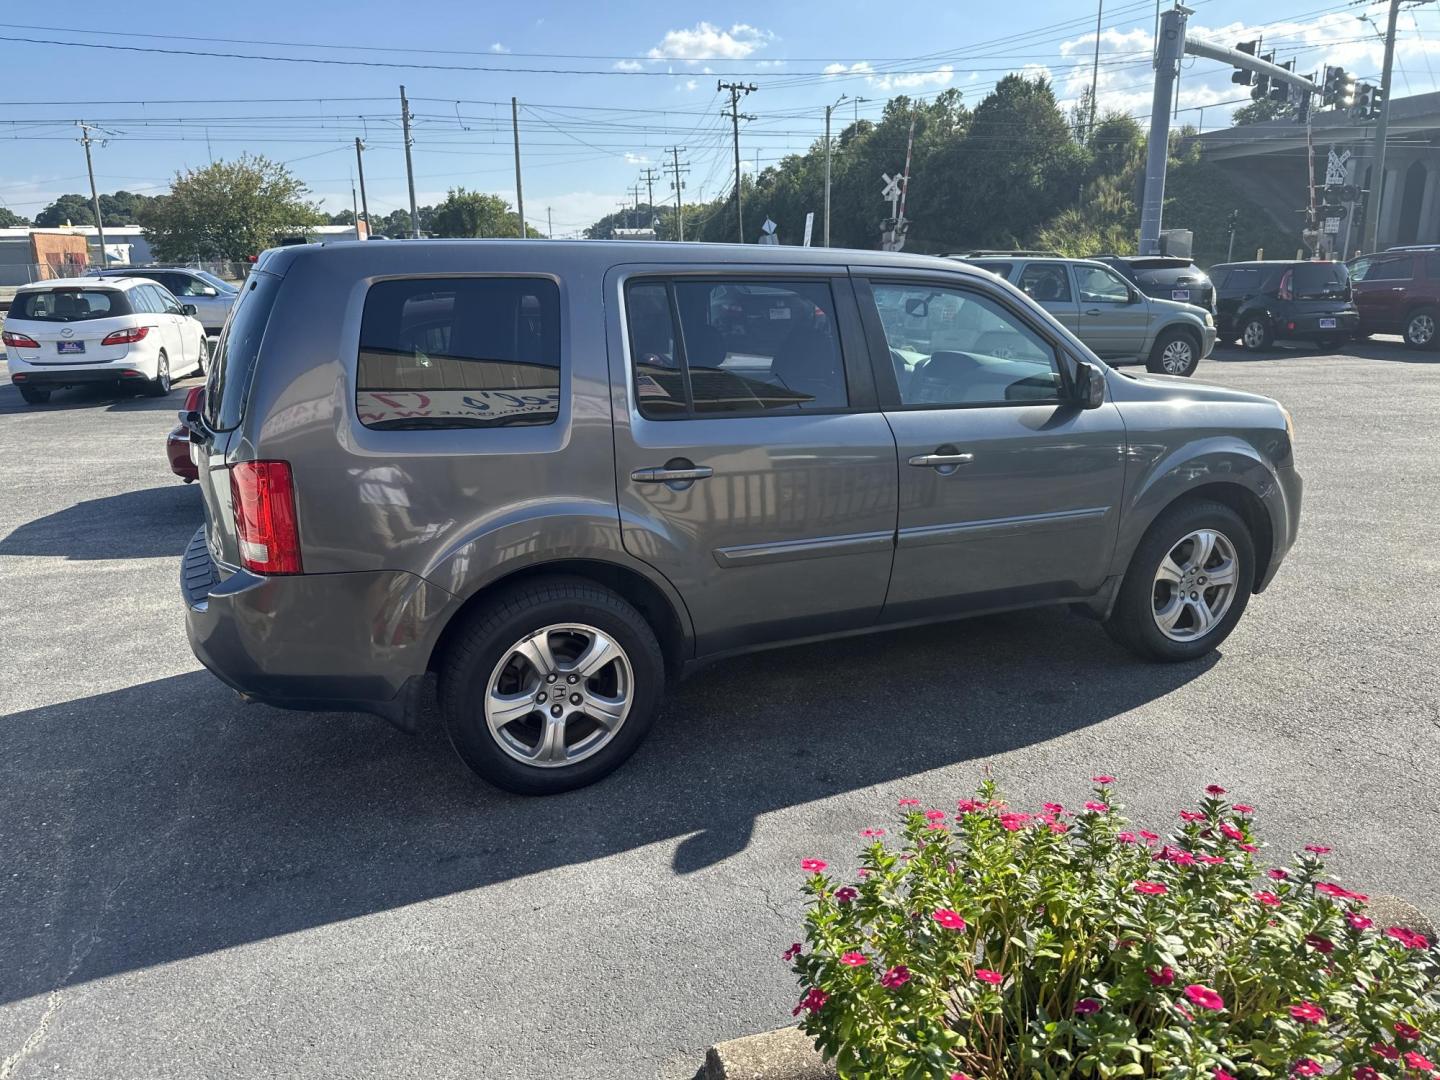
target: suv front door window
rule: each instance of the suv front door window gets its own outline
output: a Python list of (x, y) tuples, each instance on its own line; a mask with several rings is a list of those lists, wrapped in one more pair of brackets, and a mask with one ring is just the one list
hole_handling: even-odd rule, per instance
[(1069, 269), (1063, 262), (1034, 262), (1026, 265), (1022, 271), (1018, 283), (1019, 287), (1044, 308), (1068, 329), (1074, 332), (1078, 329), (1079, 310), (1071, 283)]
[(1148, 305), (1119, 274), (1104, 265), (1072, 264), (1079, 304), (1079, 336), (1095, 352), (1102, 357), (1133, 358), (1140, 356), (1147, 342), (1150, 314)]

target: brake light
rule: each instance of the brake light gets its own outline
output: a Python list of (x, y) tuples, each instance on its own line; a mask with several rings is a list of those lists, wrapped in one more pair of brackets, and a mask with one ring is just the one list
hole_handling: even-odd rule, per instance
[(1286, 271), (1282, 276), (1279, 286), (1278, 295), (1278, 299), (1286, 301), (1290, 301), (1294, 299), (1292, 286), (1293, 282), (1293, 271)]
[(102, 346), (129, 344), (140, 341), (145, 338), (150, 327), (143, 326), (115, 331), (105, 337), (101, 342)]
[(264, 574), (300, 574), (302, 570), (292, 475), (288, 461), (261, 461), (240, 462), (231, 468), (231, 494), (242, 565), (248, 570)]
[(5, 330), (0, 336), (6, 345), (18, 348), (32, 348), (36, 349), (40, 347), (38, 342), (25, 334)]

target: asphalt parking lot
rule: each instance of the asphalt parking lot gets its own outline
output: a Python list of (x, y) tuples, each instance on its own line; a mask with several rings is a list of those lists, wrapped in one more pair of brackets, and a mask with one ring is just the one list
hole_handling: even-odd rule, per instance
[(1034, 612), (760, 655), (718, 665), (681, 687), (637, 758), (600, 786), (543, 801), (505, 795), (475, 782), (436, 732), (408, 737), (371, 718), (288, 713), (242, 704), (194, 661), (185, 642), (176, 562), (200, 517), (199, 494), (169, 475), (161, 446), (183, 392), (163, 401), (67, 391), (35, 410), (0, 383), (0, 1063), (0, 1079), (38, 1077), (690, 1077), (708, 1044), (787, 1022), (795, 989), (778, 953), (799, 935), (799, 859), (813, 854), (850, 867), (861, 827), (886, 823), (902, 795), (950, 806), (989, 768), (1017, 803), (1081, 800), (1092, 772), (1111, 772), (1134, 815), (1163, 825), (1207, 783), (1219, 782), (1253, 804), (1276, 859), (1305, 841), (1332, 843), (1338, 878), (1370, 893), (1397, 892), (1440, 912), (1436, 779), (1440, 764), (1440, 355), (1369, 342), (1340, 357), (1296, 350), (1254, 359), (1230, 350), (1202, 365), (1198, 378), (1276, 396), (1293, 410), (1306, 492), (1300, 543), (1219, 654), (1185, 666), (1144, 665), (1115, 647), (1096, 624), (1064, 611)]

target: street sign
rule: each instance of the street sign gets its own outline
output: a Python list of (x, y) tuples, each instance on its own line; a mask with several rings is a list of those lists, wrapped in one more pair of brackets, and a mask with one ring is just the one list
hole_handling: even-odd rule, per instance
[(882, 199), (893, 201), (898, 201), (901, 193), (900, 188), (902, 177), (897, 175), (894, 178), (887, 173), (882, 173), (882, 178), (884, 185), (882, 192)]
[(1324, 233), (1331, 235), (1339, 235), (1341, 218), (1336, 217), (1329, 217), (1324, 220)]
[(1325, 178), (1325, 186), (1344, 185), (1347, 179), (1347, 167), (1352, 155), (1351, 151), (1347, 149), (1338, 154), (1333, 146), (1328, 153)]
[(757, 243), (764, 245), (779, 245), (778, 235), (776, 235), (778, 226), (768, 216), (762, 226), (762, 234)]
[(806, 214), (803, 238), (803, 247), (811, 247), (815, 214), (813, 211)]

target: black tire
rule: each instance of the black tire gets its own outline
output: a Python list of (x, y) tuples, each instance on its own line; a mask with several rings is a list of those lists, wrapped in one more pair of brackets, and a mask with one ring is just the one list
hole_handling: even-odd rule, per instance
[[(1136, 548), (1112, 612), (1104, 625), (1112, 638), (1144, 659), (1173, 662), (1197, 659), (1221, 645), (1242, 616), (1252, 592), (1256, 564), (1253, 540), (1246, 524), (1234, 510), (1222, 504), (1206, 500), (1191, 500), (1179, 502), (1161, 513)], [(1156, 575), (1165, 557), (1193, 531), (1207, 529), (1221, 533), (1232, 544), (1236, 565), (1236, 578), (1229, 606), (1208, 632), (1189, 641), (1177, 641), (1161, 631), (1156, 618)]]
[[(1199, 339), (1192, 333), (1179, 327), (1161, 331), (1153, 346), (1146, 364), (1147, 370), (1152, 373), (1189, 377), (1194, 373), (1200, 361), (1201, 345)], [(1174, 355), (1170, 356), (1171, 368), (1166, 367), (1167, 349), (1174, 354), (1184, 352), (1184, 356)], [(1176, 362), (1182, 362), (1181, 366), (1175, 367)]]
[(52, 391), (18, 384), (18, 389), (24, 402), (33, 405), (46, 403), (50, 401)]
[(144, 393), (148, 396), (157, 398), (167, 396), (171, 388), (171, 378), (168, 357), (164, 350), (160, 351), (157, 363), (157, 375), (155, 379), (146, 381), (144, 385)]
[(1403, 334), (1404, 340), (1407, 347), (1418, 350), (1432, 350), (1440, 345), (1440, 333), (1436, 333), (1440, 326), (1440, 313), (1434, 308), (1425, 307), (1411, 312), (1407, 318)]
[(204, 376), (208, 369), (208, 363), (210, 352), (210, 345), (208, 336), (202, 336), (197, 368), (194, 374), (198, 376)]
[(1274, 339), (1273, 329), (1268, 318), (1259, 315), (1246, 318), (1241, 325), (1240, 342), (1241, 346), (1248, 351), (1257, 352), (1268, 350), (1272, 346)]
[[(524, 795), (548, 795), (583, 787), (604, 777), (628, 759), (647, 735), (663, 698), (666, 674), (663, 656), (654, 631), (641, 614), (620, 596), (585, 579), (559, 576), (530, 582), (500, 593), (460, 629), (443, 656), (439, 673), (439, 707), (446, 731), (457, 753), (474, 772), (497, 787)], [(634, 678), (630, 710), (613, 736), (590, 756), (569, 765), (545, 767), (523, 763), (504, 749), (487, 724), (483, 705), (492, 673), (517, 643), (539, 629), (557, 624), (583, 624), (604, 632), (623, 650)]]

